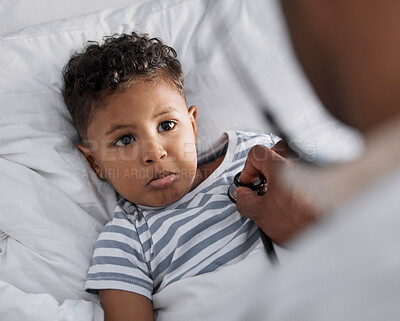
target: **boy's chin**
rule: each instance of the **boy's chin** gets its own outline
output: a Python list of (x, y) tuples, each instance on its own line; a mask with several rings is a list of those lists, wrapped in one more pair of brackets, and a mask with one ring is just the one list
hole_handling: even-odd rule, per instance
[(153, 208), (154, 206), (155, 210), (157, 208), (166, 207), (174, 203), (179, 200), (179, 198), (176, 200), (167, 201), (161, 202), (146, 202), (141, 204), (139, 203), (134, 203), (139, 206)]
[(154, 208), (161, 207), (165, 207), (170, 205), (180, 200), (186, 193), (179, 193), (175, 192), (173, 193), (168, 193), (165, 195), (156, 195), (155, 194), (154, 199), (148, 200), (144, 202), (132, 202), (140, 206), (151, 207), (156, 207)]

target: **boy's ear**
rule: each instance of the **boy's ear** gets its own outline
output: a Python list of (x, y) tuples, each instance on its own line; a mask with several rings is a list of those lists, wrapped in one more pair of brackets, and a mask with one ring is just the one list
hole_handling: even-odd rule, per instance
[(193, 128), (194, 136), (195, 134), (196, 143), (197, 145), (197, 107), (194, 105), (192, 105), (188, 110), (189, 117)]
[(96, 173), (99, 178), (103, 180), (105, 179), (105, 176), (103, 174), (103, 172), (96, 162), (95, 158), (94, 158), (93, 154), (89, 148), (81, 144), (78, 144), (77, 147), (84, 155), (91, 167)]

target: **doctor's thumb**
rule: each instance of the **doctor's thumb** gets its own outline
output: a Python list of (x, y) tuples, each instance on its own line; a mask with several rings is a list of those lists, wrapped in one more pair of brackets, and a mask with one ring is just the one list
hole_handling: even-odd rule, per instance
[(243, 215), (251, 219), (253, 219), (255, 205), (260, 201), (260, 197), (253, 191), (248, 188), (244, 187), (239, 187), (235, 190), (236, 198), (237, 202), (236, 203), (238, 211)]

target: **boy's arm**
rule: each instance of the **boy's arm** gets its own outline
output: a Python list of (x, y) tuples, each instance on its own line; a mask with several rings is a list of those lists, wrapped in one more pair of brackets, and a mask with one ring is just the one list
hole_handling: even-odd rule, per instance
[(119, 290), (108, 289), (106, 290), (100, 290), (100, 296), (105, 315), (105, 321), (154, 321), (152, 301), (146, 297), (136, 293)]

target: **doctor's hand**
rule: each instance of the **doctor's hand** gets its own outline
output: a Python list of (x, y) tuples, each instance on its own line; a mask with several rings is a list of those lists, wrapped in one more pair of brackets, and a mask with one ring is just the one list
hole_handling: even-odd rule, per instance
[(293, 166), (293, 163), (280, 155), (287, 157), (289, 153), (283, 142), (280, 142), (271, 149), (261, 145), (254, 146), (250, 151), (243, 170), (240, 176), (241, 183), (249, 184), (255, 180), (260, 173), (266, 178), (267, 184), (267, 189), (263, 195), (259, 195), (245, 187), (236, 188), (237, 208), (240, 213), (254, 221), (274, 242), (281, 244), (287, 241), (314, 222), (318, 216), (318, 211), (313, 205), (311, 198), (305, 196), (304, 192), (289, 186), (285, 183), (280, 182), (279, 176), (279, 172), (287, 166)]

